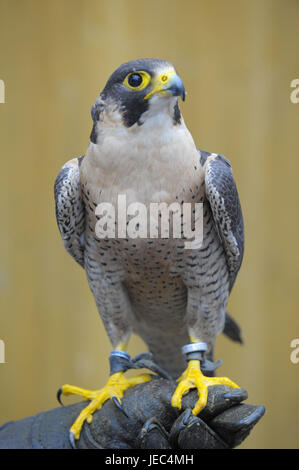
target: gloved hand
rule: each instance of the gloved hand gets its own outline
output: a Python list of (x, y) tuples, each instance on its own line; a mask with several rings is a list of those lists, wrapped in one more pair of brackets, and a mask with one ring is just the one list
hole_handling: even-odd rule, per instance
[(76, 444), (78, 448), (86, 448), (141, 449), (219, 449), (236, 447), (247, 437), (251, 430), (265, 412), (265, 408), (261, 406), (242, 404), (247, 398), (247, 391), (240, 389), (232, 389), (226, 386), (219, 385), (209, 388), (207, 405), (197, 417), (192, 414), (192, 410), (198, 398), (197, 391), (191, 391), (183, 398), (181, 411), (171, 406), (171, 398), (176, 386), (175, 382), (155, 376), (151, 381), (131, 388), (127, 390), (122, 400), (122, 407), (125, 413), (118, 409), (113, 402), (107, 401), (102, 408), (95, 413), (91, 424), (85, 424), (79, 440)]
[[(191, 411), (198, 398), (196, 390), (190, 392), (183, 398), (181, 411), (171, 406), (171, 398), (177, 383), (154, 375), (151, 381), (130, 388), (126, 391), (122, 400), (123, 412), (109, 399), (102, 408), (94, 413), (92, 423), (84, 424), (79, 440), (75, 442), (77, 448), (136, 449), (219, 449), (236, 447), (247, 437), (251, 430), (265, 412), (264, 406), (247, 405), (242, 403), (247, 397), (247, 391), (218, 385), (209, 388), (207, 405), (196, 418)], [(86, 401), (58, 408), (14, 422), (7, 423), (0, 428), (0, 448), (56, 448), (70, 448), (69, 429), (81, 410), (86, 406)]]

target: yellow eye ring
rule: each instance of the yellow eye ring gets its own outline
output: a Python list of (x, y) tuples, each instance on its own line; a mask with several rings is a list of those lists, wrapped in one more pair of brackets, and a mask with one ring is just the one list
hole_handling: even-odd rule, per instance
[(134, 91), (138, 91), (142, 90), (147, 87), (151, 80), (151, 77), (147, 72), (143, 71), (136, 71), (134, 72), (130, 72), (126, 77), (123, 83), (127, 88)]

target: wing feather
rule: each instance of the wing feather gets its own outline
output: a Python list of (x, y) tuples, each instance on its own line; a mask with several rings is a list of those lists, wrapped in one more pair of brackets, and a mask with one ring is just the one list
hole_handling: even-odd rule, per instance
[(75, 158), (67, 162), (62, 168), (56, 179), (54, 186), (54, 192), (56, 207), (56, 217), (58, 226), (64, 246), (71, 256), (84, 268), (84, 241), (85, 219), (85, 211), (83, 201), (81, 197), (80, 182), (80, 164), (83, 157)]
[(221, 241), (225, 250), (227, 263), (229, 271), (230, 285), (230, 291), (234, 283), (242, 262), (244, 249), (244, 229), (242, 212), (239, 198), (230, 163), (225, 157), (221, 155), (212, 154), (205, 160), (205, 181), (206, 195), (210, 204), (216, 228)]

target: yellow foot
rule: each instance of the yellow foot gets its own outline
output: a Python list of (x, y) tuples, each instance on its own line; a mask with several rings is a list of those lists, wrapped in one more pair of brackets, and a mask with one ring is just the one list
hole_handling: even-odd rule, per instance
[(173, 394), (171, 402), (172, 406), (181, 409), (182, 398), (190, 389), (197, 388), (199, 398), (192, 412), (194, 415), (198, 415), (202, 409), (206, 406), (208, 393), (208, 387), (214, 385), (226, 385), (232, 388), (238, 388), (240, 387), (226, 377), (207, 377), (203, 375), (200, 369), (200, 360), (190, 360), (187, 368), (178, 380), (179, 384)]
[(108, 399), (112, 399), (117, 406), (121, 408), (121, 398), (123, 397), (123, 393), (129, 388), (135, 385), (149, 381), (152, 377), (148, 374), (141, 374), (135, 377), (126, 379), (123, 372), (118, 372), (111, 375), (105, 387), (101, 389), (93, 391), (84, 389), (79, 387), (66, 384), (62, 386), (58, 393), (58, 400), (61, 395), (78, 395), (86, 399), (91, 400), (90, 404), (83, 409), (70, 429), (70, 440), (74, 446), (74, 440), (79, 438), (82, 427), (85, 421), (91, 423), (93, 418), (92, 416), (95, 411), (100, 408)]

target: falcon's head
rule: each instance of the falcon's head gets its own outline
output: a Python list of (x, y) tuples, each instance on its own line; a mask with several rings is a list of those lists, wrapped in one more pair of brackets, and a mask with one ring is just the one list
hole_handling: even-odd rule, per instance
[(104, 89), (92, 108), (91, 112), (94, 123), (93, 129), (91, 135), (91, 142), (96, 143), (98, 130), (100, 125), (121, 126), (129, 128), (135, 125), (142, 126), (149, 118), (161, 113), (167, 113), (171, 118), (174, 124), (179, 124), (181, 120), (181, 116), (178, 104), (178, 96), (185, 100), (185, 91), (183, 82), (175, 70), (174, 66), (170, 62), (162, 60), (148, 58), (127, 62), (120, 66), (110, 77)]

